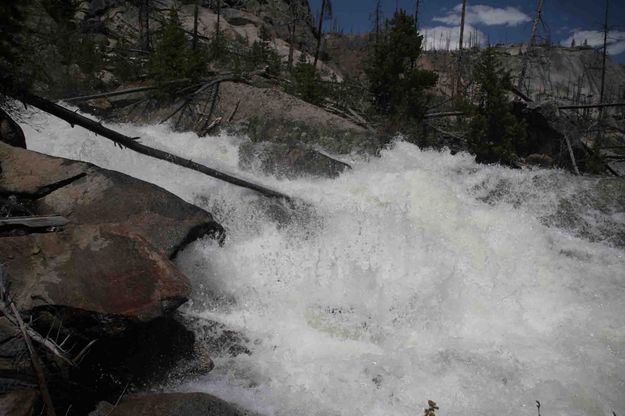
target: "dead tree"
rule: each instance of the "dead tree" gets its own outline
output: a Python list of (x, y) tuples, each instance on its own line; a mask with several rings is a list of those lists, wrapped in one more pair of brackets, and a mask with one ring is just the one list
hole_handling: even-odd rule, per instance
[(199, 8), (201, 0), (197, 0), (195, 1), (194, 10), (194, 19), (193, 30), (192, 45), (192, 49), (195, 50), (197, 49), (198, 39), (198, 28), (199, 12)]
[(521, 70), (518, 81), (517, 86), (518, 90), (522, 90), (529, 63), (529, 56), (530, 52), (535, 44), (537, 31), (539, 22), (542, 21), (543, 0), (538, 0), (536, 12), (534, 20), (532, 26), (530, 37), (525, 55), (523, 55), (522, 59)]
[(332, 6), (330, 0), (322, 0), (322, 3), (319, 15), (319, 19), (317, 33), (317, 42), (315, 52), (313, 67), (316, 68), (319, 57), (322, 39), (323, 37), (323, 23), (324, 19), (332, 16)]
[(140, 48), (144, 51), (149, 51), (151, 47), (150, 32), (149, 20), (150, 20), (150, 0), (138, 0), (138, 15)]
[(287, 66), (288, 70), (292, 70), (294, 59), (294, 53), (296, 41), (297, 28), (304, 18), (304, 11), (301, 6), (301, 4), (295, 1), (291, 1), (289, 5), (289, 13), (287, 17), (286, 15), (287, 24), (286, 24), (288, 32), (289, 51), (288, 55)]
[[(607, 40), (608, 32), (609, 0), (606, 0), (605, 10), (604, 29), (603, 49), (602, 58), (602, 69), (601, 76), (600, 93), (600, 97), (599, 104), (603, 104), (605, 89), (606, 66), (607, 56)], [(599, 116), (600, 122), (602, 122), (603, 116), (603, 108), (601, 106)]]
[(217, 18), (215, 32), (215, 38), (214, 43), (215, 41), (214, 53), (218, 58), (221, 54), (221, 44), (220, 33), (221, 27), (220, 29), (221, 21), (221, 0), (216, 0), (216, 6)]
[(373, 12), (373, 21), (375, 37), (374, 40), (375, 41), (374, 45), (377, 49), (380, 39), (381, 32), (382, 14), (382, 7), (381, 0), (376, 0), (375, 8)]
[(420, 0), (416, 0), (415, 9), (414, 19), (415, 21), (415, 28), (418, 32), (419, 27), (418, 24), (419, 12), (420, 4)]
[(66, 121), (72, 126), (78, 125), (110, 140), (120, 147), (130, 149), (147, 156), (166, 161), (189, 169), (194, 170), (223, 181), (242, 187), (253, 190), (267, 197), (280, 199), (290, 203), (294, 202), (291, 198), (284, 194), (216, 170), (170, 153), (141, 144), (137, 137), (132, 138), (105, 127), (97, 122), (24, 90), (18, 90), (11, 95), (25, 104), (29, 104)]
[(464, 44), (464, 28), (465, 24), (466, 8), (467, 0), (463, 0), (462, 4), (461, 17), (460, 30), (458, 51), (458, 55), (456, 77), (456, 82), (453, 88), (455, 91), (455, 95), (452, 91), (453, 96), (461, 96), (462, 80), (462, 52)]

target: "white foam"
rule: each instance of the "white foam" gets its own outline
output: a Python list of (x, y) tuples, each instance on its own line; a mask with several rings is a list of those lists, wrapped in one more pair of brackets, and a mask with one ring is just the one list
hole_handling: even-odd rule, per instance
[[(197, 293), (188, 311), (224, 323), (248, 336), (251, 356), (217, 357), (215, 371), (175, 389), (206, 391), (269, 415), (419, 415), (430, 398), (438, 403), (443, 415), (488, 414), (507, 415), (536, 414), (535, 400), (542, 402), (542, 415), (616, 415), (625, 414), (625, 252), (603, 243), (584, 240), (568, 230), (547, 226), (546, 218), (557, 211), (558, 198), (582, 184), (558, 171), (518, 171), (476, 165), (470, 156), (424, 151), (402, 141), (372, 161), (353, 160), (354, 169), (335, 180), (282, 180), (237, 170), (237, 145), (244, 139), (225, 136), (199, 138), (193, 134), (172, 133), (165, 126), (114, 126), (130, 136), (141, 136), (144, 142), (257, 181), (311, 203), (313, 212), (308, 219), (279, 224), (271, 220), (255, 194), (177, 167), (114, 148), (103, 139), (42, 115), (34, 115), (26, 132), (29, 148), (51, 154), (84, 160), (152, 182), (210, 210), (227, 229), (227, 245), (219, 247), (209, 240), (199, 241), (180, 255), (179, 264), (193, 280)], [(509, 197), (482, 201), (502, 187)], [(544, 183), (569, 184), (557, 189)]]

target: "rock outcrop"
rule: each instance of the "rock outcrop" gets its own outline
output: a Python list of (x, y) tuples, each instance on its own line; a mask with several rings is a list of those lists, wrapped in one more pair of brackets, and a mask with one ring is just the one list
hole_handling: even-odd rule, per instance
[[(61, 378), (50, 385), (58, 406), (71, 405), (86, 412), (96, 401), (118, 396), (122, 387), (131, 381), (152, 380), (174, 366), (178, 359), (192, 360), (195, 356), (194, 335), (170, 315), (190, 296), (190, 281), (172, 262), (178, 251), (194, 240), (207, 236), (223, 241), (224, 231), (210, 214), (151, 184), (89, 164), (45, 155), (0, 143), (0, 198), (13, 204), (11, 215), (62, 215), (70, 221), (65, 226), (28, 229), (6, 226), (0, 227), (0, 263), (8, 274), (3, 282), (13, 301), (25, 317), (34, 317), (33, 326), (42, 333), (54, 331), (56, 337), (69, 337), (78, 350), (91, 339), (98, 340), (80, 367), (64, 369)], [(0, 409), (6, 414), (27, 414), (37, 406), (37, 399), (19, 399), (38, 387), (23, 342), (15, 327), (4, 318), (0, 318)], [(213, 367), (209, 356), (193, 364), (206, 374)]]

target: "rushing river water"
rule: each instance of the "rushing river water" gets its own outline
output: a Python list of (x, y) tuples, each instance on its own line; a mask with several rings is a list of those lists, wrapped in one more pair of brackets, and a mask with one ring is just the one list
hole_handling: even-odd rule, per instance
[[(113, 126), (131, 136), (140, 136), (143, 142), (261, 183), (308, 202), (288, 220), (279, 220), (259, 195), (199, 174), (117, 148), (105, 139), (36, 113), (25, 128), (29, 148), (45, 153), (87, 161), (152, 182), (212, 212), (228, 233), (223, 248), (206, 239), (184, 250), (177, 262), (193, 281), (196, 293), (187, 312), (223, 323), (246, 336), (251, 355), (215, 356), (215, 371), (171, 388), (183, 391), (205, 391), (267, 415), (420, 415), (430, 398), (440, 404), (440, 415), (537, 415), (536, 400), (541, 401), (541, 415), (625, 415), (625, 251), (601, 239), (605, 232), (625, 223), (625, 215), (617, 209), (610, 215), (574, 203), (588, 183), (558, 171), (523, 171), (476, 165), (470, 156), (420, 150), (400, 141), (378, 158), (348, 160), (355, 168), (334, 180), (282, 180), (238, 170), (238, 145), (245, 139), (225, 136), (200, 138), (190, 133), (173, 133), (163, 126)], [(582, 231), (575, 221), (561, 221), (559, 210), (561, 198), (569, 198), (569, 210), (586, 220)]]

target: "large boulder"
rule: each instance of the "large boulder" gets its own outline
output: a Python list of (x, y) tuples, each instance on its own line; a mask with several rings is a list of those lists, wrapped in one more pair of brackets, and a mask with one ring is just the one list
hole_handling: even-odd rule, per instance
[(253, 416), (254, 414), (211, 395), (200, 393), (153, 393), (149, 394), (132, 396), (125, 399), (116, 405), (104, 402), (100, 403), (96, 409), (88, 415), (92, 416), (105, 416), (111, 414), (118, 416), (229, 416)]
[(127, 323), (146, 322), (171, 312), (189, 297), (190, 283), (171, 261), (178, 251), (191, 241), (206, 235), (223, 238), (223, 229), (208, 213), (153, 185), (85, 163), (66, 160), (0, 144), (0, 196), (16, 195), (38, 215), (64, 215), (71, 223), (56, 232), (44, 233), (13, 232), (0, 238), (0, 262), (4, 264), (8, 273), (11, 293), (21, 311), (31, 311), (51, 307), (64, 309), (64, 319), (71, 321), (88, 315), (97, 317), (103, 332), (114, 333), (124, 330)]

